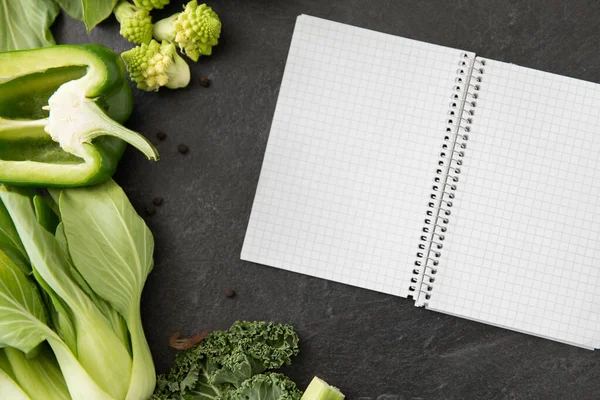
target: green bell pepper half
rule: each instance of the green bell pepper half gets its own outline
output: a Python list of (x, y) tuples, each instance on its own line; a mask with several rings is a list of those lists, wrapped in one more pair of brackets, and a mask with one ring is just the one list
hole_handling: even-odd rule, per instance
[(136, 147), (150, 159), (158, 160), (158, 155), (153, 145), (141, 135), (122, 126), (132, 112), (132, 96), (122, 60), (108, 48), (94, 44), (79, 45), (61, 45), (31, 50), (15, 51), (0, 53), (0, 183), (29, 186), (82, 186), (101, 183), (113, 175), (128, 143)]

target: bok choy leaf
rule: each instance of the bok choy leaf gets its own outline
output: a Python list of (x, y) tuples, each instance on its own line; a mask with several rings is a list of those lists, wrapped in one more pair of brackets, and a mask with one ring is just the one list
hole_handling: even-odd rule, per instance
[(57, 362), (50, 348), (44, 343), (40, 352), (37, 356), (28, 359), (22, 351), (9, 347), (3, 350), (11, 367), (15, 380), (24, 391), (33, 399), (71, 400), (65, 380), (60, 370)]
[(8, 212), (0, 200), (0, 250), (4, 252), (23, 272), (30, 273), (31, 269), (29, 265), (29, 261), (25, 250), (20, 240), (16, 230)]
[[(40, 285), (49, 295), (56, 310), (65, 318), (72, 321), (76, 337), (75, 349), (71, 348), (55, 333), (45, 325), (46, 320), (43, 310), (34, 315), (44, 317), (43, 321), (37, 318), (38, 329), (29, 328), (20, 330), (35, 336), (31, 343), (36, 345), (45, 338), (49, 341), (61, 366), (71, 394), (75, 398), (124, 398), (128, 390), (131, 374), (131, 358), (128, 349), (112, 329), (110, 323), (85, 292), (70, 275), (71, 266), (65, 257), (55, 237), (38, 223), (31, 197), (1, 188), (0, 196), (10, 215), (30, 259), (35, 277)], [(5, 343), (26, 352), (31, 350), (32, 346), (28, 347)], [(35, 305), (42, 307), (39, 292)], [(96, 387), (96, 394), (90, 394), (91, 387)], [(0, 277), (1, 282), (5, 285), (5, 279)], [(0, 322), (5, 320), (0, 313)], [(86, 384), (86, 379), (93, 381)], [(73, 349), (76, 354), (76, 359), (73, 355)]]
[(154, 363), (143, 330), (140, 313), (140, 303), (143, 286), (153, 266), (153, 254), (154, 244), (152, 234), (141, 217), (137, 214), (122, 190), (114, 181), (110, 180), (103, 184), (91, 187), (62, 189), (58, 203), (71, 258), (78, 271), (94, 292), (105, 300), (124, 317), (130, 334), (133, 359), (133, 366), (131, 383), (126, 399), (131, 400), (147, 398), (152, 394), (155, 384)]
[[(74, 355), (60, 337), (47, 326), (47, 319), (39, 291), (34, 282), (17, 267), (11, 261), (4, 253), (0, 252), (0, 346), (4, 347), (9, 346), (20, 350), (25, 353), (29, 353), (39, 346), (44, 340), (48, 340), (54, 352), (67, 383), (71, 397), (75, 400), (112, 400), (109, 396), (101, 389), (97, 385), (80, 365)], [(6, 370), (6, 364), (0, 363), (0, 366), (4, 372), (0, 378), (2, 383), (0, 391), (1, 398), (19, 399), (20, 394), (10, 382), (16, 382)], [(0, 195), (6, 193), (0, 190)]]

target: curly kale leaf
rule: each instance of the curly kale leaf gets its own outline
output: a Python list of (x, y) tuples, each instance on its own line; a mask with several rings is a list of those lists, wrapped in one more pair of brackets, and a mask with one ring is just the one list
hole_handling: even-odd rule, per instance
[(290, 364), (292, 357), (298, 354), (298, 337), (290, 325), (260, 322), (238, 321), (228, 331), (214, 331), (196, 346), (177, 355), (173, 368), (166, 376), (159, 376), (154, 399), (175, 399), (198, 400), (227, 399), (229, 395), (244, 386), (249, 379), (258, 374)]
[(295, 383), (283, 374), (275, 373), (268, 373), (266, 374), (258, 374), (247, 380), (237, 389), (228, 393), (221, 398), (224, 400), (300, 400), (302, 394), (298, 389)]

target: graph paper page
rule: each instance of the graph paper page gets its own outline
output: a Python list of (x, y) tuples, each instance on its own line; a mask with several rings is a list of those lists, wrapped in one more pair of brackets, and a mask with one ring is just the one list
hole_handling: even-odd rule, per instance
[(297, 20), (256, 194), (242, 252), (242, 259), (361, 287), (406, 297), (440, 149), (445, 131), (447, 114), (461, 51), (388, 35), (308, 16), (300, 16)]
[(600, 108), (600, 87), (595, 84), (495, 61), (487, 60), (471, 136), (469, 140), (452, 217), (428, 308), (588, 348), (600, 348), (600, 254), (597, 250), (600, 228)]

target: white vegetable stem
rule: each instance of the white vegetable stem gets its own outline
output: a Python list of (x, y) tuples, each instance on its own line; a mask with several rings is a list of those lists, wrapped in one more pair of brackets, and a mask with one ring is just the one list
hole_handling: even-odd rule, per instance
[(91, 378), (65, 344), (58, 336), (47, 339), (58, 361), (66, 381), (70, 394), (74, 400), (115, 400), (98, 386)]
[(343, 400), (345, 397), (338, 389), (330, 385), (326, 382), (318, 377), (314, 377), (305, 392), (301, 399), (302, 400)]
[(0, 369), (0, 399), (23, 400), (31, 400), (29, 396), (25, 393), (17, 383), (13, 381), (7, 373)]
[[(151, 353), (144, 334), (140, 312), (133, 309), (131, 315), (126, 319), (131, 335), (133, 358), (132, 377), (127, 395), (126, 400), (135, 400), (148, 398), (152, 395), (156, 382), (156, 374)], [(136, 307), (139, 309), (139, 305)]]
[(63, 150), (85, 159), (84, 143), (90, 143), (94, 138), (107, 135), (116, 137), (132, 145), (145, 154), (148, 159), (157, 160), (158, 154), (155, 148), (148, 140), (138, 133), (128, 129), (107, 116), (94, 99), (90, 99), (85, 96), (81, 82), (83, 78), (63, 84), (49, 99), (48, 106), (43, 108), (49, 111), (49, 117), (44, 130), (51, 136), (54, 141), (58, 142)]

